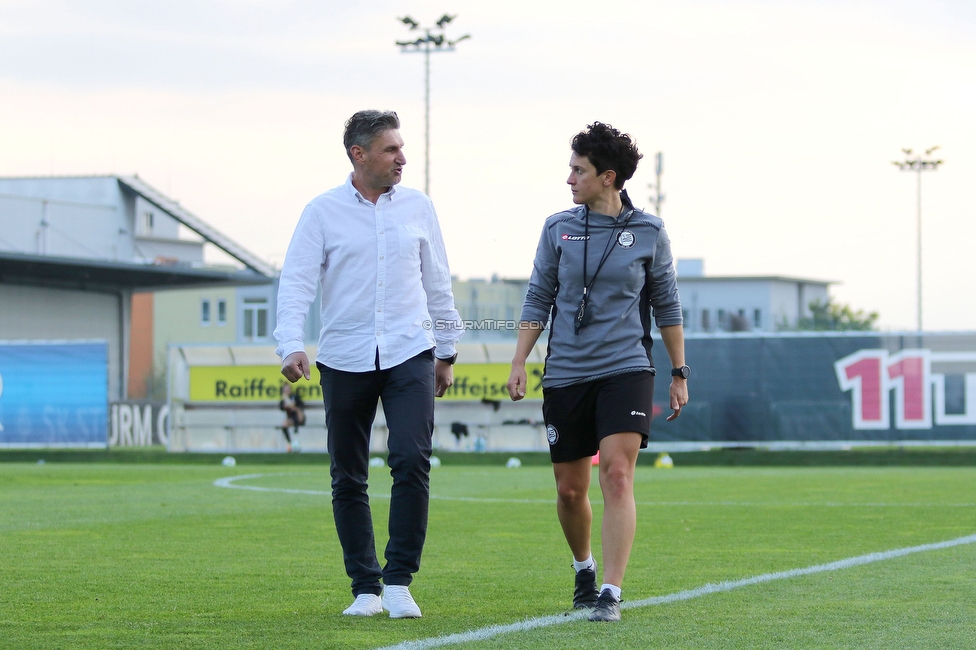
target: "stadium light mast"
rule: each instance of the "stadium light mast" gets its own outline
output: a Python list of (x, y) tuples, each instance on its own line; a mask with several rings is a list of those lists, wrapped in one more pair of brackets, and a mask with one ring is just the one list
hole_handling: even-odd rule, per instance
[[(471, 37), (468, 33), (454, 40), (449, 40), (444, 34), (445, 26), (455, 19), (457, 15), (444, 14), (435, 24), (435, 26), (422, 28), (424, 36), (408, 41), (396, 41), (396, 45), (400, 46), (402, 53), (423, 53), (425, 60), (425, 148), (424, 191), (429, 197), (430, 135), (430, 56), (432, 52), (451, 52), (455, 50), (456, 44)], [(407, 15), (398, 19), (412, 31), (420, 28), (420, 24)]]
[[(917, 328), (920, 333), (923, 327), (922, 288), (922, 225), (921, 180), (922, 172), (928, 170), (935, 171), (945, 161), (941, 160), (925, 160), (922, 154), (914, 154), (912, 149), (903, 148), (902, 150), (906, 157), (904, 161), (892, 161), (897, 166), (903, 171), (915, 172), (917, 176), (917, 261)], [(929, 157), (940, 147), (936, 145), (924, 151), (924, 156)]]
[(651, 195), (650, 200), (654, 207), (654, 215), (661, 217), (661, 206), (665, 199), (665, 195), (662, 192), (661, 178), (663, 173), (663, 152), (657, 152), (655, 156), (655, 168), (656, 182), (648, 184), (648, 188), (655, 192)]

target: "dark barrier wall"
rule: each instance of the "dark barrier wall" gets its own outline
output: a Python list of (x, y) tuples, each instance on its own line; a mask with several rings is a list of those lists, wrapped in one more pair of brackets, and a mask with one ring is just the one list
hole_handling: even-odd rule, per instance
[(156, 402), (145, 400), (131, 400), (123, 402), (114, 402), (110, 404), (110, 424), (108, 442), (109, 447), (141, 447), (168, 444), (167, 423), (169, 408), (165, 402)]
[(655, 414), (651, 436), (653, 441), (711, 441), (728, 443), (762, 441), (907, 441), (911, 440), (976, 441), (976, 333), (946, 334), (826, 334), (688, 336), (685, 355), (694, 372), (689, 382), (691, 401), (677, 420), (665, 423), (668, 395), (667, 354), (658, 340), (654, 347), (655, 362), (661, 370), (655, 390)]

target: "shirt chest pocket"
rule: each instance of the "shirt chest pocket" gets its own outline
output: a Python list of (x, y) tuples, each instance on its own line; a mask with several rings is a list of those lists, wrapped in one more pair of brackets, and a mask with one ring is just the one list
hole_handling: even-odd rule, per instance
[(397, 226), (397, 234), (399, 242), (399, 252), (402, 259), (419, 261), (420, 248), (424, 235), (421, 229), (411, 226)]

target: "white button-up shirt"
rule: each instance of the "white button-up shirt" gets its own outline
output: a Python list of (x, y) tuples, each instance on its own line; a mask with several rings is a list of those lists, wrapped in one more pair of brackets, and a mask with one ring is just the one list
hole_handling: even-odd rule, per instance
[(414, 189), (393, 186), (373, 204), (354, 189), (351, 173), (345, 184), (316, 197), (305, 207), (288, 249), (279, 282), (275, 336), (278, 343), (276, 352), (283, 358), (304, 348), (304, 324), (318, 284), (322, 291), (320, 333), (316, 361), (336, 370), (359, 372), (375, 370), (377, 351), (381, 370), (391, 368), (434, 346), (437, 358), (451, 358), (464, 331), (453, 298), (450, 273), (445, 248), (433, 204), (425, 194)]

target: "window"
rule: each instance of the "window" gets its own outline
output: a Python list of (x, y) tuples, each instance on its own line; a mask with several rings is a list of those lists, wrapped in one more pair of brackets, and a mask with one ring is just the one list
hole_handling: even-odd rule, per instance
[(245, 340), (258, 340), (268, 338), (268, 303), (267, 298), (260, 297), (258, 298), (244, 298), (243, 321), (243, 336)]
[(201, 326), (209, 326), (211, 321), (211, 305), (209, 299), (201, 299)]
[(710, 331), (710, 314), (708, 309), (703, 309), (702, 312), (701, 326), (703, 331)]
[(227, 317), (227, 305), (226, 300), (220, 299), (217, 303), (217, 324), (222, 326), (226, 325)]
[(753, 314), (754, 327), (757, 329), (762, 329), (762, 310), (756, 307)]
[(142, 228), (142, 233), (145, 235), (150, 236), (153, 234), (154, 226), (154, 213), (151, 211), (145, 211), (142, 215), (143, 219)]
[(717, 309), (717, 315), (718, 325), (720, 329), (728, 329), (727, 316), (727, 312), (723, 309)]

